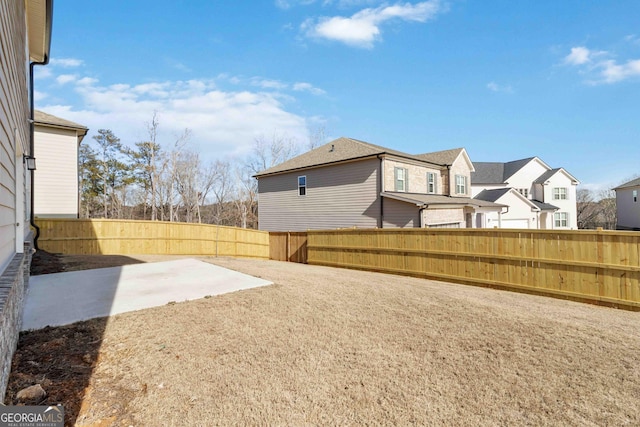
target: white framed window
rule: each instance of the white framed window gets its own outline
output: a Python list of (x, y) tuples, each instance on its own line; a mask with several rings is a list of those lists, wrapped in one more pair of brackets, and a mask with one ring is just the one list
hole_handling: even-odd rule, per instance
[(395, 191), (400, 192), (408, 192), (408, 169), (399, 167), (394, 167), (395, 187)]
[(304, 196), (306, 195), (307, 183), (306, 176), (298, 176), (298, 190), (299, 196)]
[(456, 194), (467, 194), (467, 177), (463, 175), (456, 175), (455, 177), (456, 189)]
[(568, 227), (569, 216), (567, 212), (558, 212), (554, 213), (554, 226), (557, 228), (564, 227)]
[(553, 200), (566, 200), (568, 199), (568, 195), (567, 188), (563, 187), (554, 187), (553, 190)]
[(527, 199), (529, 195), (529, 189), (525, 188), (520, 188), (516, 190)]
[(637, 190), (633, 190), (632, 194), (633, 198), (633, 201), (634, 203), (637, 202)]
[(437, 181), (436, 174), (432, 172), (427, 172), (427, 193), (431, 194), (435, 194), (437, 191)]

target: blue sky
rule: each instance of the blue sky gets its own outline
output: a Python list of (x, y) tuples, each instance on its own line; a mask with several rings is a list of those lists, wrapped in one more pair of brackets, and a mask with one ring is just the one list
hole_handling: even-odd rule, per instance
[(208, 159), (238, 159), (250, 152), (255, 138), (276, 133), (306, 144), (310, 129), (324, 128), (328, 137), (348, 136), (414, 154), (465, 146), (473, 161), (505, 161), (537, 156), (553, 167), (564, 167), (588, 188), (600, 189), (640, 173), (640, 1), (593, 1), (431, 0), (423, 2), (387, 2), (368, 0), (177, 1), (139, 0), (126, 2), (99, 0), (59, 0), (55, 2), (51, 65), (36, 68), (36, 108), (88, 126), (93, 131), (108, 127), (128, 145), (146, 138), (145, 124), (157, 110), (162, 143), (168, 147), (185, 127), (192, 130), (192, 144)]

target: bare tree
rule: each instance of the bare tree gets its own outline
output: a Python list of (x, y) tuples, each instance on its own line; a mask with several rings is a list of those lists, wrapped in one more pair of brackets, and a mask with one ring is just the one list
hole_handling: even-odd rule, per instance
[(599, 196), (600, 213), (601, 217), (602, 224), (601, 226), (605, 229), (615, 229), (617, 221), (616, 195), (614, 189), (608, 189), (600, 191)]
[(230, 163), (226, 161), (222, 161), (218, 160), (212, 165), (213, 179), (211, 190), (214, 198), (211, 215), (212, 217), (212, 222), (218, 225), (222, 225), (230, 214), (229, 209), (226, 209), (234, 190), (232, 171)]
[(324, 126), (320, 126), (309, 130), (309, 138), (308, 143), (306, 148), (309, 150), (312, 150), (322, 145), (326, 142), (327, 138), (327, 134), (326, 130)]
[(270, 167), (288, 160), (297, 155), (299, 151), (296, 140), (284, 134), (279, 134), (275, 131), (269, 141), (263, 134), (254, 140), (254, 146), (252, 154), (246, 164), (251, 173), (256, 174)]
[(584, 188), (579, 188), (576, 193), (577, 217), (578, 228), (583, 229), (591, 228), (592, 229), (598, 226), (598, 220), (601, 214), (601, 207), (599, 203), (595, 201), (594, 195), (592, 191)]

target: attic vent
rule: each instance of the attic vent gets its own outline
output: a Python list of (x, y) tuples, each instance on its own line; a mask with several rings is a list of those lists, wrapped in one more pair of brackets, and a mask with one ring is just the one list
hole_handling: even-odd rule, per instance
[(334, 144), (332, 144), (330, 149), (329, 152), (333, 152), (335, 151), (335, 147)]

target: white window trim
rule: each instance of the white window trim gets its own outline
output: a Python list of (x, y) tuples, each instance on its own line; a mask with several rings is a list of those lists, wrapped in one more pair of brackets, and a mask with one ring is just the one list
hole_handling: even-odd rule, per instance
[[(307, 192), (307, 175), (297, 176), (298, 192), (298, 196), (302, 197), (306, 196)], [(301, 185), (300, 182), (300, 178), (304, 178), (304, 185)], [(301, 189), (304, 188), (304, 194), (301, 194)]]
[[(567, 212), (556, 212), (555, 211), (553, 221), (554, 219), (554, 228), (568, 228), (569, 226), (569, 213)], [(564, 221), (565, 225), (562, 225)]]
[[(398, 192), (408, 192), (408, 169), (400, 167), (394, 167), (394, 190)], [(399, 178), (399, 173), (401, 170), (403, 175), (402, 179)], [(400, 181), (402, 184), (402, 189), (399, 188)]]
[[(568, 188), (566, 187), (554, 187), (552, 191), (553, 191), (553, 195), (552, 196), (553, 200), (567, 200), (569, 199), (568, 194)], [(562, 190), (564, 191), (559, 191)]]
[[(436, 173), (432, 172), (427, 172), (427, 194), (436, 194), (437, 192), (437, 178)], [(432, 182), (430, 182), (430, 177), (434, 178)], [(430, 185), (432, 185), (434, 189), (430, 190), (430, 189)]]
[[(465, 195), (467, 194), (467, 177), (464, 175), (455, 175), (455, 192), (456, 194)], [(460, 178), (462, 182), (460, 185), (459, 180)], [(459, 191), (461, 189), (464, 191)]]

